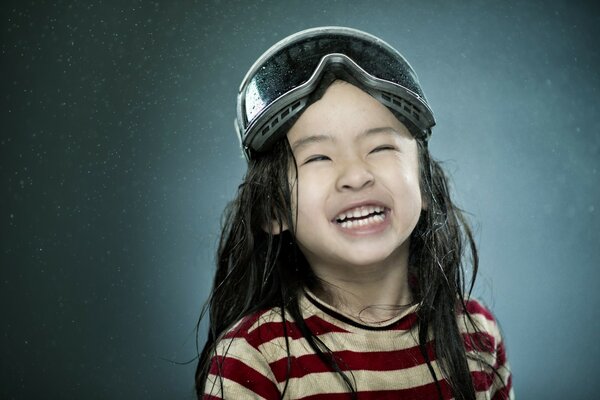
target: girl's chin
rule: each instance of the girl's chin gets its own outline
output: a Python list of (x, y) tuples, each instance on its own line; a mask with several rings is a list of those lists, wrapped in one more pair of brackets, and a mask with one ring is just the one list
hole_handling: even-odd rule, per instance
[(363, 251), (359, 248), (358, 248), (353, 251), (354, 254), (348, 254), (341, 259), (340, 265), (345, 265), (345, 268), (353, 268), (360, 269), (367, 268), (371, 269), (392, 262), (391, 257), (393, 257), (394, 249), (390, 249), (387, 252), (381, 251), (371, 253)]

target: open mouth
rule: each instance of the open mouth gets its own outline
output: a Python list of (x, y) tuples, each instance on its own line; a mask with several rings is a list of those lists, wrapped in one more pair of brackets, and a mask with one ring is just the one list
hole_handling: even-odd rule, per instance
[(337, 223), (343, 228), (350, 229), (365, 226), (378, 224), (384, 221), (387, 210), (385, 207), (379, 206), (362, 206), (344, 212), (335, 217), (335, 222)]

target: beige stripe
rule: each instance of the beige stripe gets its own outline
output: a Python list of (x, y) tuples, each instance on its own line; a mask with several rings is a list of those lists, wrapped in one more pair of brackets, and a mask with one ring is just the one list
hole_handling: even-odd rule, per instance
[(255, 370), (262, 375), (265, 376), (273, 382), (276, 382), (275, 378), (268, 364), (269, 362), (264, 355), (253, 347), (244, 339), (240, 338), (223, 340), (218, 344), (217, 351), (218, 355), (238, 360)]
[(498, 370), (500, 377), (496, 376), (495, 377), (492, 387), (496, 390), (500, 389), (500, 388), (504, 387), (504, 384), (508, 382), (508, 378), (511, 374), (510, 369), (508, 365), (503, 365), (505, 366), (501, 366)]
[(265, 399), (252, 391), (234, 381), (224, 378), (223, 379), (223, 383), (224, 395), (221, 391), (220, 377), (210, 374), (207, 379), (205, 390), (205, 394), (209, 394), (224, 399)]
[[(501, 336), (498, 326), (496, 323), (487, 319), (482, 315), (472, 315), (472, 318), (477, 327), (479, 331), (488, 333), (493, 336), (496, 340), (497, 343)], [(475, 327), (463, 316), (458, 318), (459, 331), (463, 332), (469, 332), (471, 333), (476, 331)]]
[[(476, 371), (491, 372), (485, 364), (480, 361), (469, 358), (468, 357), (467, 362), (470, 371), (472, 372)], [(495, 357), (489, 353), (482, 354), (474, 354), (483, 360), (481, 361), (486, 362), (493, 366), (495, 363)], [(473, 352), (469, 352), (468, 354), (473, 355)]]
[[(347, 334), (333, 333), (318, 336), (332, 351), (350, 351), (362, 353), (375, 352), (391, 351), (407, 349), (418, 345), (416, 341), (407, 333), (401, 336), (395, 337), (388, 336), (374, 339), (351, 333)], [(276, 338), (259, 346), (259, 350), (269, 362), (273, 362), (287, 355), (286, 344), (285, 338)], [(305, 339), (289, 340), (290, 353), (294, 356), (299, 357), (309, 354), (314, 354), (314, 352)]]

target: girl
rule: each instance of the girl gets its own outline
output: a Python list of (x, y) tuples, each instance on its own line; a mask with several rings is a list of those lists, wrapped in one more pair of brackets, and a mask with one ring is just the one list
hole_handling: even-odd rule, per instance
[[(253, 65), (242, 83), (238, 97), (236, 127), (248, 165), (247, 175), (225, 213), (214, 286), (207, 306), (210, 318), (209, 337), (200, 355), (196, 376), (197, 398), (259, 399), (346, 399), (505, 399), (512, 398), (511, 378), (499, 329), (492, 315), (480, 303), (469, 298), (477, 271), (477, 254), (471, 231), (461, 211), (451, 201), (445, 175), (437, 162), (430, 157), (427, 144), (435, 120), (412, 68), (396, 50), (374, 36), (350, 28), (324, 27), (299, 32), (274, 45)], [(473, 271), (469, 280), (464, 273), (463, 251), (468, 245)]]

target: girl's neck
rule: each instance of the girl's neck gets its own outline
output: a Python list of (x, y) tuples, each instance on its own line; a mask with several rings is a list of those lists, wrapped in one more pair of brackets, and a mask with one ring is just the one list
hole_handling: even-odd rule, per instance
[(408, 280), (408, 255), (400, 250), (400, 257), (394, 257), (377, 265), (361, 266), (347, 266), (343, 268), (324, 268), (320, 266), (313, 266), (313, 270), (321, 282), (319, 286), (312, 289), (315, 295), (328, 304), (356, 319), (369, 323), (384, 322), (401, 313), (403, 307), (412, 303), (413, 299)]

